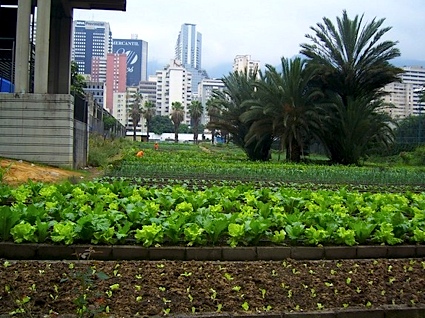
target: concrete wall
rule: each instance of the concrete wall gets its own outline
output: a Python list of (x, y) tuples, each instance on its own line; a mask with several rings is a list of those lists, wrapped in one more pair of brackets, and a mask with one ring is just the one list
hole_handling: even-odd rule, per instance
[(74, 122), (74, 160), (73, 164), (74, 168), (79, 168), (87, 166), (88, 150), (88, 128), (87, 124), (76, 120)]
[(0, 96), (0, 156), (5, 157), (30, 161), (38, 162), (61, 167), (75, 168), (74, 163), (74, 127), (73, 96), (66, 94), (16, 94), (2, 93)]

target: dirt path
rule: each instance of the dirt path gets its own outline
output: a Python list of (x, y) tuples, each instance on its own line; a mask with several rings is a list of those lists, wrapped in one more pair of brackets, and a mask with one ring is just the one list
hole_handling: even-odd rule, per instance
[(102, 175), (102, 171), (97, 168), (89, 168), (78, 171), (69, 170), (60, 168), (37, 164), (20, 160), (6, 159), (0, 158), (0, 178), (3, 173), (3, 182), (10, 185), (18, 185), (26, 182), (29, 180), (36, 182), (60, 182), (71, 178), (74, 180), (85, 180), (94, 178)]

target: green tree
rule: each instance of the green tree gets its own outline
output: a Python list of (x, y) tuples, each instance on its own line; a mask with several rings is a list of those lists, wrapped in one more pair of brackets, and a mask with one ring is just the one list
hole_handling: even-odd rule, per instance
[(174, 127), (170, 117), (166, 116), (163, 116), (157, 115), (152, 118), (150, 126), (151, 126), (151, 131), (155, 133), (156, 134), (160, 135), (164, 133), (170, 133), (174, 132)]
[(181, 133), (186, 134), (191, 132), (191, 130), (189, 126), (189, 125), (181, 123), (179, 126), (178, 132)]
[(300, 58), (290, 59), (281, 58), (281, 64), (282, 72), (278, 72), (275, 67), (266, 64), (266, 70), (263, 79), (256, 83), (257, 94), (256, 99), (248, 102), (252, 107), (240, 117), (243, 121), (252, 123), (246, 139), (248, 143), (261, 140), (262, 136), (267, 136), (271, 135), (280, 140), (281, 150), (286, 150), (287, 159), (295, 162), (299, 162), (308, 138), (311, 134), (312, 127), (317, 127), (318, 119), (316, 113), (315, 103), (321, 95), (320, 91), (311, 84), (311, 80), (314, 74), (313, 69), (305, 67), (305, 61)]
[(323, 113), (327, 115), (321, 130), (322, 134), (322, 140), (325, 140), (327, 147), (331, 153), (333, 162), (344, 164), (358, 164), (360, 159), (364, 157), (374, 150), (381, 148), (389, 149), (394, 140), (394, 133), (392, 121), (388, 114), (381, 111), (386, 106), (382, 99), (377, 99), (367, 95), (353, 99), (350, 96), (345, 104), (340, 96), (336, 95), (334, 100), (327, 106)]
[(71, 92), (74, 92), (80, 95), (85, 96), (84, 88), (86, 88), (86, 82), (84, 76), (78, 73), (78, 65), (75, 61), (71, 61)]
[(244, 150), (250, 160), (260, 160), (264, 161), (269, 159), (269, 154), (273, 140), (271, 135), (262, 136), (261, 140), (256, 143), (247, 143), (246, 139), (251, 123), (241, 121), (241, 115), (248, 110), (250, 106), (245, 102), (254, 99), (255, 91), (254, 85), (257, 80), (257, 72), (248, 73), (246, 70), (243, 72), (233, 72), (223, 78), (224, 88), (222, 91), (214, 91), (212, 95), (217, 112), (208, 125), (208, 129), (220, 129), (222, 133), (226, 132), (229, 133), (234, 144)]
[(172, 102), (172, 106), (171, 119), (172, 123), (173, 121), (174, 127), (175, 139), (175, 143), (178, 143), (178, 133), (180, 124), (183, 122), (184, 118), (184, 110), (183, 105), (179, 102)]
[[(317, 83), (326, 94), (328, 101), (322, 109), (322, 126), (320, 138), (329, 151), (329, 156), (333, 162), (345, 164), (356, 164), (365, 153), (360, 151), (366, 151), (371, 145), (379, 140), (385, 144), (391, 140), (391, 136), (387, 121), (388, 117), (379, 114), (384, 106), (382, 102), (376, 103), (384, 94), (382, 88), (387, 84), (399, 80), (398, 76), (402, 70), (390, 64), (390, 60), (400, 55), (395, 42), (381, 39), (391, 28), (382, 26), (386, 19), (374, 19), (370, 22), (363, 24), (363, 16), (350, 19), (344, 10), (342, 18), (337, 18), (337, 27), (327, 18), (323, 18), (323, 23), (318, 23), (316, 27), (311, 27), (315, 34), (306, 36), (312, 43), (301, 45), (301, 52), (309, 59), (308, 65), (317, 71)], [(355, 133), (362, 134), (361, 138), (352, 138)], [(364, 144), (348, 144), (360, 141)]]
[(155, 104), (151, 101), (145, 101), (143, 108), (141, 112), (146, 121), (147, 135), (147, 141), (149, 141), (149, 134), (151, 127), (152, 118), (154, 117), (156, 112), (156, 108)]
[(133, 95), (134, 99), (133, 103), (132, 103), (130, 112), (130, 116), (132, 120), (133, 132), (133, 141), (136, 141), (136, 130), (139, 123), (141, 119), (142, 111), (141, 102), (142, 96), (137, 93)]
[(198, 130), (200, 122), (203, 112), (203, 106), (201, 102), (197, 101), (192, 101), (190, 105), (189, 106), (189, 113), (191, 117), (191, 121), (193, 130), (194, 138), (194, 142), (197, 143), (198, 141)]

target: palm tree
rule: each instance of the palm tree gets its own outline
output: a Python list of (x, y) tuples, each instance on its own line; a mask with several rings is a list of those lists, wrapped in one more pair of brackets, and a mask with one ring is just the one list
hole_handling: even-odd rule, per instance
[[(210, 118), (210, 122), (214, 122), (219, 114), (220, 113), (219, 106), (219, 100), (218, 100), (215, 98), (211, 98), (206, 102), (206, 106), (208, 114)], [(212, 139), (212, 144), (214, 144), (215, 140), (216, 129), (213, 127), (211, 127)], [(207, 126), (208, 128), (208, 123)]]
[(252, 123), (250, 130), (246, 137), (247, 142), (255, 142), (261, 140), (262, 136), (267, 136), (271, 135), (280, 140), (281, 150), (286, 149), (287, 160), (299, 162), (304, 148), (306, 144), (306, 138), (310, 136), (312, 132), (312, 127), (317, 127), (317, 118), (315, 110), (315, 103), (321, 94), (311, 83), (314, 73), (311, 69), (305, 67), (305, 61), (300, 58), (296, 58), (292, 60), (286, 59), (282, 57), (281, 61), (282, 73), (278, 72), (275, 67), (266, 64), (266, 71), (261, 81), (257, 82), (255, 86), (257, 90), (256, 99), (246, 102), (251, 106), (250, 110), (244, 113), (241, 117), (243, 121)]
[(134, 100), (131, 107), (130, 116), (132, 118), (133, 132), (133, 141), (136, 141), (136, 130), (139, 123), (141, 119), (142, 110), (141, 107), (141, 98), (142, 98), (140, 94), (137, 93), (133, 95), (134, 99)]
[(201, 102), (197, 101), (192, 101), (190, 105), (189, 106), (189, 113), (191, 117), (191, 121), (193, 126), (194, 139), (194, 143), (198, 143), (198, 129), (203, 112), (203, 106)]
[(250, 160), (260, 160), (264, 161), (269, 159), (269, 154), (272, 142), (271, 135), (266, 136), (256, 143), (246, 143), (245, 138), (249, 130), (251, 123), (241, 121), (240, 116), (249, 109), (249, 105), (244, 102), (254, 99), (255, 91), (254, 83), (257, 81), (257, 72), (252, 72), (248, 73), (246, 69), (244, 72), (234, 72), (230, 74), (222, 79), (225, 86), (223, 91), (213, 91), (214, 103), (218, 111), (214, 119), (209, 122), (208, 128), (213, 129), (219, 129), (229, 133), (234, 144), (238, 146), (244, 150)]
[(147, 133), (147, 140), (149, 143), (149, 135), (152, 118), (154, 117), (156, 112), (156, 108), (155, 104), (151, 101), (145, 101), (144, 106), (142, 112), (142, 114), (146, 121)]
[(174, 125), (175, 141), (175, 143), (178, 143), (178, 130), (180, 125), (184, 119), (184, 109), (181, 102), (173, 102), (172, 105), (171, 119)]
[[(329, 107), (323, 109), (326, 120), (323, 123), (322, 140), (328, 149), (333, 162), (351, 164), (359, 155), (346, 153), (339, 153), (340, 149), (357, 149), (359, 145), (334, 145), (339, 142), (346, 143), (355, 141), (351, 139), (341, 140), (340, 137), (345, 135), (343, 129), (349, 127), (358, 133), (370, 135), (361, 139), (365, 144), (372, 143), (377, 139), (382, 140), (387, 140), (386, 129), (382, 130), (378, 128), (389, 123), (383, 122), (377, 126), (376, 120), (388, 117), (376, 115), (381, 109), (374, 101), (378, 101), (385, 94), (382, 89), (385, 85), (395, 81), (399, 81), (398, 75), (403, 71), (388, 62), (401, 54), (396, 47), (397, 42), (380, 40), (391, 28), (382, 26), (385, 19), (373, 19), (370, 23), (363, 25), (363, 16), (350, 19), (344, 10), (342, 18), (337, 18), (337, 27), (327, 18), (323, 18), (323, 23), (318, 23), (316, 27), (310, 27), (316, 34), (305, 36), (313, 43), (301, 45), (301, 53), (309, 58), (308, 66), (317, 70), (317, 82), (333, 103), (328, 103)], [(352, 125), (371, 125), (362, 130)], [(364, 113), (364, 107), (373, 109)], [(379, 133), (386, 135), (377, 138)], [(349, 112), (350, 116), (341, 116)], [(345, 122), (348, 120), (357, 120), (353, 122)], [(372, 103), (369, 107), (364, 104)], [(371, 131), (373, 127), (377, 131)]]
[(382, 99), (376, 99), (375, 96), (364, 96), (354, 99), (350, 97), (345, 105), (340, 95), (335, 95), (329, 105), (324, 105), (325, 109), (323, 113), (328, 115), (323, 123), (321, 139), (325, 142), (329, 151), (332, 155), (332, 161), (341, 164), (358, 164), (359, 160), (364, 157), (374, 148), (384, 147), (388, 148), (394, 140), (394, 132), (392, 128), (395, 124), (383, 110), (387, 106)]

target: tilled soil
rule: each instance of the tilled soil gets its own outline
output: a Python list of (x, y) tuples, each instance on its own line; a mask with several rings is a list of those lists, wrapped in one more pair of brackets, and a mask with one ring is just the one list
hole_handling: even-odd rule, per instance
[(241, 313), (308, 311), (341, 308), (373, 308), (385, 305), (403, 305), (412, 306), (425, 304), (425, 259), (396, 259), (313, 261), (297, 261), (288, 259), (284, 261), (229, 262), (173, 261), (85, 261), (63, 262), (41, 261), (14, 261), (0, 260), (0, 314), (14, 314), (24, 317), (41, 317), (45, 315), (52, 317), (65, 314), (78, 314), (85, 317), (92, 317), (95, 313), (108, 312), (110, 317), (123, 317), (222, 312)]

